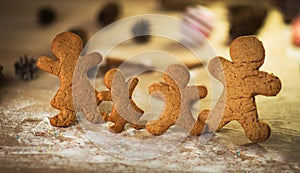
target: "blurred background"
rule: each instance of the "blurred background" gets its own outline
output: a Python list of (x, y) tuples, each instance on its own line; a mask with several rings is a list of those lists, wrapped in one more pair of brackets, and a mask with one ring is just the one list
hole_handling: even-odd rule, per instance
[[(80, 35), (83, 39), (85, 43), (96, 33), (104, 27), (117, 20), (131, 16), (142, 14), (163, 14), (175, 17), (191, 25), (208, 39), (218, 52), (222, 53), (226, 53), (227, 49), (222, 49), (230, 43), (236, 37), (242, 35), (256, 35), (268, 44), (268, 40), (272, 40), (270, 44), (277, 44), (279, 49), (288, 47), (294, 53), (299, 51), (299, 15), (300, 1), (296, 0), (243, 0), (239, 1), (229, 0), (188, 0), (184, 1), (176, 0), (153, 0), (142, 2), (137, 0), (109, 1), (104, 0), (74, 1), (63, 1), (31, 0), (23, 1), (14, 0), (10, 1), (2, 1), (0, 9), (0, 36), (1, 40), (0, 51), (2, 51), (0, 64), (10, 64), (2, 70), (9, 76), (13, 73), (11, 67), (15, 61), (26, 54), (30, 57), (37, 57), (42, 54), (51, 55), (50, 48), (53, 37), (59, 33), (65, 31), (73, 31)], [(134, 34), (147, 34), (148, 30), (152, 25), (144, 25), (138, 26)], [(187, 40), (195, 34), (182, 31)], [(142, 38), (134, 43), (138, 44), (146, 42), (151, 39)], [(201, 44), (201, 40), (196, 40), (190, 44), (198, 46)]]

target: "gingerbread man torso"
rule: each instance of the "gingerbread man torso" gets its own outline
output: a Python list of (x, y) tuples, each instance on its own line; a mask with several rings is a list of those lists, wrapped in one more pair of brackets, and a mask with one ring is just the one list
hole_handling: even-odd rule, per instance
[[(60, 63), (58, 68), (60, 69), (58, 73), (58, 77), (60, 78), (60, 85), (59, 89), (54, 97), (51, 101), (51, 105), (55, 108), (60, 110), (62, 107), (66, 108), (70, 110), (74, 110), (73, 100), (72, 95), (72, 82), (73, 74), (75, 67), (76, 63), (71, 61), (68, 62), (68, 60), (66, 63), (70, 64), (70, 66), (61, 65), (65, 63), (66, 60), (61, 59), (60, 62)], [(65, 71), (69, 71), (70, 69), (70, 73)], [(71, 101), (66, 101), (66, 100), (70, 100)]]

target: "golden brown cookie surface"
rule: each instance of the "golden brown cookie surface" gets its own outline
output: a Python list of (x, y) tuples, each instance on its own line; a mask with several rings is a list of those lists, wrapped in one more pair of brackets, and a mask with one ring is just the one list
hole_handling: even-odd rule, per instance
[(215, 107), (211, 111), (205, 110), (201, 112), (199, 118), (202, 120), (208, 119), (206, 121), (209, 126), (214, 129), (220, 129), (232, 120), (237, 120), (242, 126), (248, 138), (254, 142), (264, 142), (270, 135), (270, 127), (265, 123), (259, 121), (255, 99), (255, 95), (273, 96), (277, 95), (281, 88), (281, 83), (279, 78), (274, 75), (258, 70), (264, 61), (265, 53), (264, 48), (261, 41), (260, 41), (254, 36), (242, 36), (233, 41), (230, 46), (230, 53), (232, 62), (220, 57), (216, 57), (210, 61), (208, 69), (215, 78), (222, 82), (224, 86), (224, 90)]

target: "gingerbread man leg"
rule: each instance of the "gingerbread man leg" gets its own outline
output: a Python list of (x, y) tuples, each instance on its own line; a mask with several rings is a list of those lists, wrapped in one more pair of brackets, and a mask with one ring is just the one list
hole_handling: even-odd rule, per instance
[(201, 111), (198, 116), (198, 120), (204, 122), (208, 119), (210, 112), (210, 110), (206, 109), (202, 111)]
[(205, 127), (205, 123), (201, 121), (197, 120), (197, 122), (196, 120), (192, 130), (190, 132), (191, 135), (200, 135)]
[(51, 125), (59, 127), (66, 127), (72, 125), (76, 120), (76, 115), (73, 109), (72, 110), (73, 106), (72, 102), (65, 102), (65, 99), (69, 97), (68, 96), (64, 91), (65, 90), (59, 90), (51, 101), (50, 104), (55, 108), (60, 110), (62, 112), (50, 119), (50, 121)]
[(54, 126), (62, 127), (66, 127), (72, 125), (74, 122), (75, 124), (76, 119), (76, 115), (74, 111), (66, 109), (64, 109), (57, 115), (56, 115), (50, 119), (50, 124)]
[(72, 108), (69, 106), (73, 106), (71, 102), (66, 103), (65, 99), (69, 97), (68, 96), (64, 90), (61, 90), (57, 91), (57, 92), (53, 98), (50, 102), (51, 106), (52, 106), (57, 109), (60, 110), (64, 107), (68, 107), (69, 109), (69, 107)]
[(131, 123), (131, 127), (133, 127), (133, 128), (138, 130), (146, 128), (145, 127), (145, 123), (146, 125), (147, 121), (141, 121), (136, 124), (134, 123)]
[(117, 133), (123, 132), (122, 131), (124, 127), (127, 122), (126, 120), (119, 115), (115, 108), (113, 108), (111, 113), (109, 117), (108, 116), (108, 121), (115, 122), (115, 124), (110, 127), (111, 130)]
[[(125, 128), (124, 127), (128, 121), (126, 120), (121, 116), (119, 114), (116, 110), (117, 109), (113, 108), (111, 113), (109, 117), (108, 116), (108, 121), (114, 122), (115, 124), (109, 128), (111, 129), (111, 130), (117, 133), (123, 132), (121, 131)], [(132, 127), (138, 130), (145, 128), (146, 121), (140, 121), (142, 122), (137, 122), (140, 124), (130, 123)]]
[(197, 120), (195, 122), (195, 120), (192, 114), (189, 110), (185, 109), (185, 110), (186, 111), (182, 110), (180, 115), (176, 123), (178, 125), (186, 131), (187, 131), (191, 134), (189, 135), (200, 135), (204, 127), (205, 123)]
[[(160, 135), (166, 131), (173, 125), (175, 124), (180, 114), (181, 101), (180, 94), (178, 94), (177, 90), (171, 90), (171, 91), (167, 93), (175, 97), (169, 98), (164, 98), (166, 99), (163, 113), (160, 116), (157, 120), (150, 121), (146, 124), (146, 128), (148, 132), (154, 135)], [(156, 91), (162, 91), (161, 94), (166, 94), (162, 92), (167, 92), (165, 89), (167, 85), (165, 84), (155, 84), (149, 87), (149, 93), (153, 95), (154, 94), (155, 96)], [(175, 109), (170, 109), (170, 108), (174, 108)]]
[[(81, 101), (86, 103), (84, 104), (83, 102), (82, 109), (82, 110), (88, 121), (95, 123), (97, 123), (106, 119), (104, 117), (103, 118), (100, 111), (99, 113), (98, 106), (100, 103), (101, 102), (97, 96), (98, 92), (95, 92), (94, 99), (95, 99), (94, 102), (92, 102), (89, 100), (85, 102), (85, 100)], [(91, 97), (93, 97), (92, 95)], [(89, 99), (91, 99), (90, 97)]]
[(270, 135), (271, 131), (271, 130), (268, 124), (261, 122), (259, 122), (258, 117), (257, 111), (255, 110), (252, 111), (247, 113), (242, 116), (238, 121), (242, 126), (248, 138), (253, 142), (257, 142), (257, 143), (266, 141)]
[(100, 113), (101, 112), (91, 111), (93, 112), (86, 111), (89, 110), (94, 110), (93, 108), (95, 107), (91, 106), (92, 107), (87, 109), (87, 110), (83, 110), (84, 115), (86, 116), (87, 120), (93, 123), (97, 123), (101, 121), (102, 121), (102, 117)]
[(226, 101), (224, 92), (220, 97), (217, 103), (214, 108), (215, 109), (210, 110), (206, 109), (200, 112), (198, 116), (198, 121), (205, 122), (208, 124), (208, 131), (213, 131), (221, 129), (224, 126), (232, 120), (234, 120), (232, 111), (231, 110), (228, 106), (225, 109), (226, 105), (225, 106)]
[(158, 120), (151, 121), (146, 124), (146, 128), (148, 132), (154, 135), (160, 135), (166, 131), (173, 125), (175, 124), (176, 120), (177, 119), (170, 119), (171, 116), (168, 115), (173, 115), (173, 117), (177, 116), (178, 118), (179, 113), (178, 111), (166, 110), (165, 110), (164, 114), (161, 115)]
[(232, 115), (231, 117), (232, 113), (231, 112), (224, 110), (224, 112), (219, 112), (222, 110), (215, 109), (211, 110), (205, 109), (199, 113), (198, 120), (203, 127), (205, 125), (204, 122), (209, 125), (208, 126), (206, 130), (207, 131), (213, 131), (221, 129), (223, 127), (232, 120), (233, 120)]

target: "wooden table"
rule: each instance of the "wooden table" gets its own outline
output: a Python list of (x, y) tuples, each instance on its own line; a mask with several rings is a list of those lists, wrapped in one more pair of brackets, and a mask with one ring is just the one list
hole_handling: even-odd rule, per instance
[[(146, 171), (151, 172), (226, 172), (248, 172), (299, 172), (300, 142), (300, 91), (300, 74), (299, 70), (300, 48), (295, 48), (290, 42), (290, 28), (281, 21), (281, 17), (278, 11), (271, 9), (265, 24), (258, 35), (259, 39), (263, 41), (266, 51), (266, 60), (261, 69), (279, 76), (283, 85), (281, 92), (275, 97), (256, 96), (260, 119), (268, 123), (272, 129), (272, 134), (266, 142), (259, 144), (250, 143), (244, 134), (242, 129), (238, 123), (232, 122), (209, 138), (209, 140), (204, 142), (195, 137), (188, 137), (169, 152), (155, 158), (144, 160), (136, 160), (132, 158), (125, 158), (121, 155), (112, 155), (109, 151), (97, 146), (89, 140), (79, 124), (66, 128), (56, 128), (49, 126), (48, 118), (58, 112), (50, 106), (49, 102), (56, 92), (60, 82), (56, 77), (40, 71), (36, 79), (29, 82), (22, 81), (14, 75), (13, 64), (18, 58), (26, 53), (30, 56), (51, 55), (50, 51), (51, 41), (55, 35), (74, 26), (81, 26), (88, 30), (90, 37), (100, 29), (95, 21), (97, 10), (103, 6), (104, 1), (32, 1), (11, 1), (3, 3), (0, 8), (0, 35), (1, 41), (0, 46), (1, 58), (0, 63), (4, 68), (5, 82), (0, 88), (0, 172), (115, 172), (119, 171), (138, 172)], [(214, 3), (209, 7), (217, 16), (214, 30), (209, 40), (217, 55), (228, 57), (228, 48), (226, 44), (228, 23), (226, 17), (226, 11), (222, 3)], [(164, 14), (180, 18), (180, 13), (160, 10), (157, 1), (122, 1), (123, 9), (122, 18), (134, 15), (147, 13)], [(58, 20), (50, 27), (39, 27), (36, 23), (36, 14), (38, 7), (43, 5), (52, 5), (57, 11)], [(153, 43), (149, 43), (150, 47), (162, 51), (167, 51), (179, 57), (184, 61), (188, 61), (190, 54), (183, 52), (183, 48), (172, 43), (166, 43), (155, 38)], [(128, 56), (134, 49), (136, 53), (148, 47), (135, 44), (131, 42), (126, 42), (110, 53), (116, 56)], [(100, 124), (104, 135), (113, 135), (119, 138), (120, 143), (122, 139), (139, 138), (134, 134), (140, 134), (130, 129), (120, 134), (111, 134), (107, 129), (107, 124)], [(200, 84), (210, 85), (209, 80), (199, 75), (206, 71), (200, 68), (192, 70), (193, 76), (199, 77)], [(202, 101), (205, 106), (209, 105), (212, 101), (210, 95)], [(103, 89), (101, 77), (97, 81), (97, 89)], [(157, 74), (147, 74), (149, 78), (154, 75), (159, 79)], [(113, 139), (107, 139), (110, 143)], [(154, 148), (160, 146), (149, 146)]]

